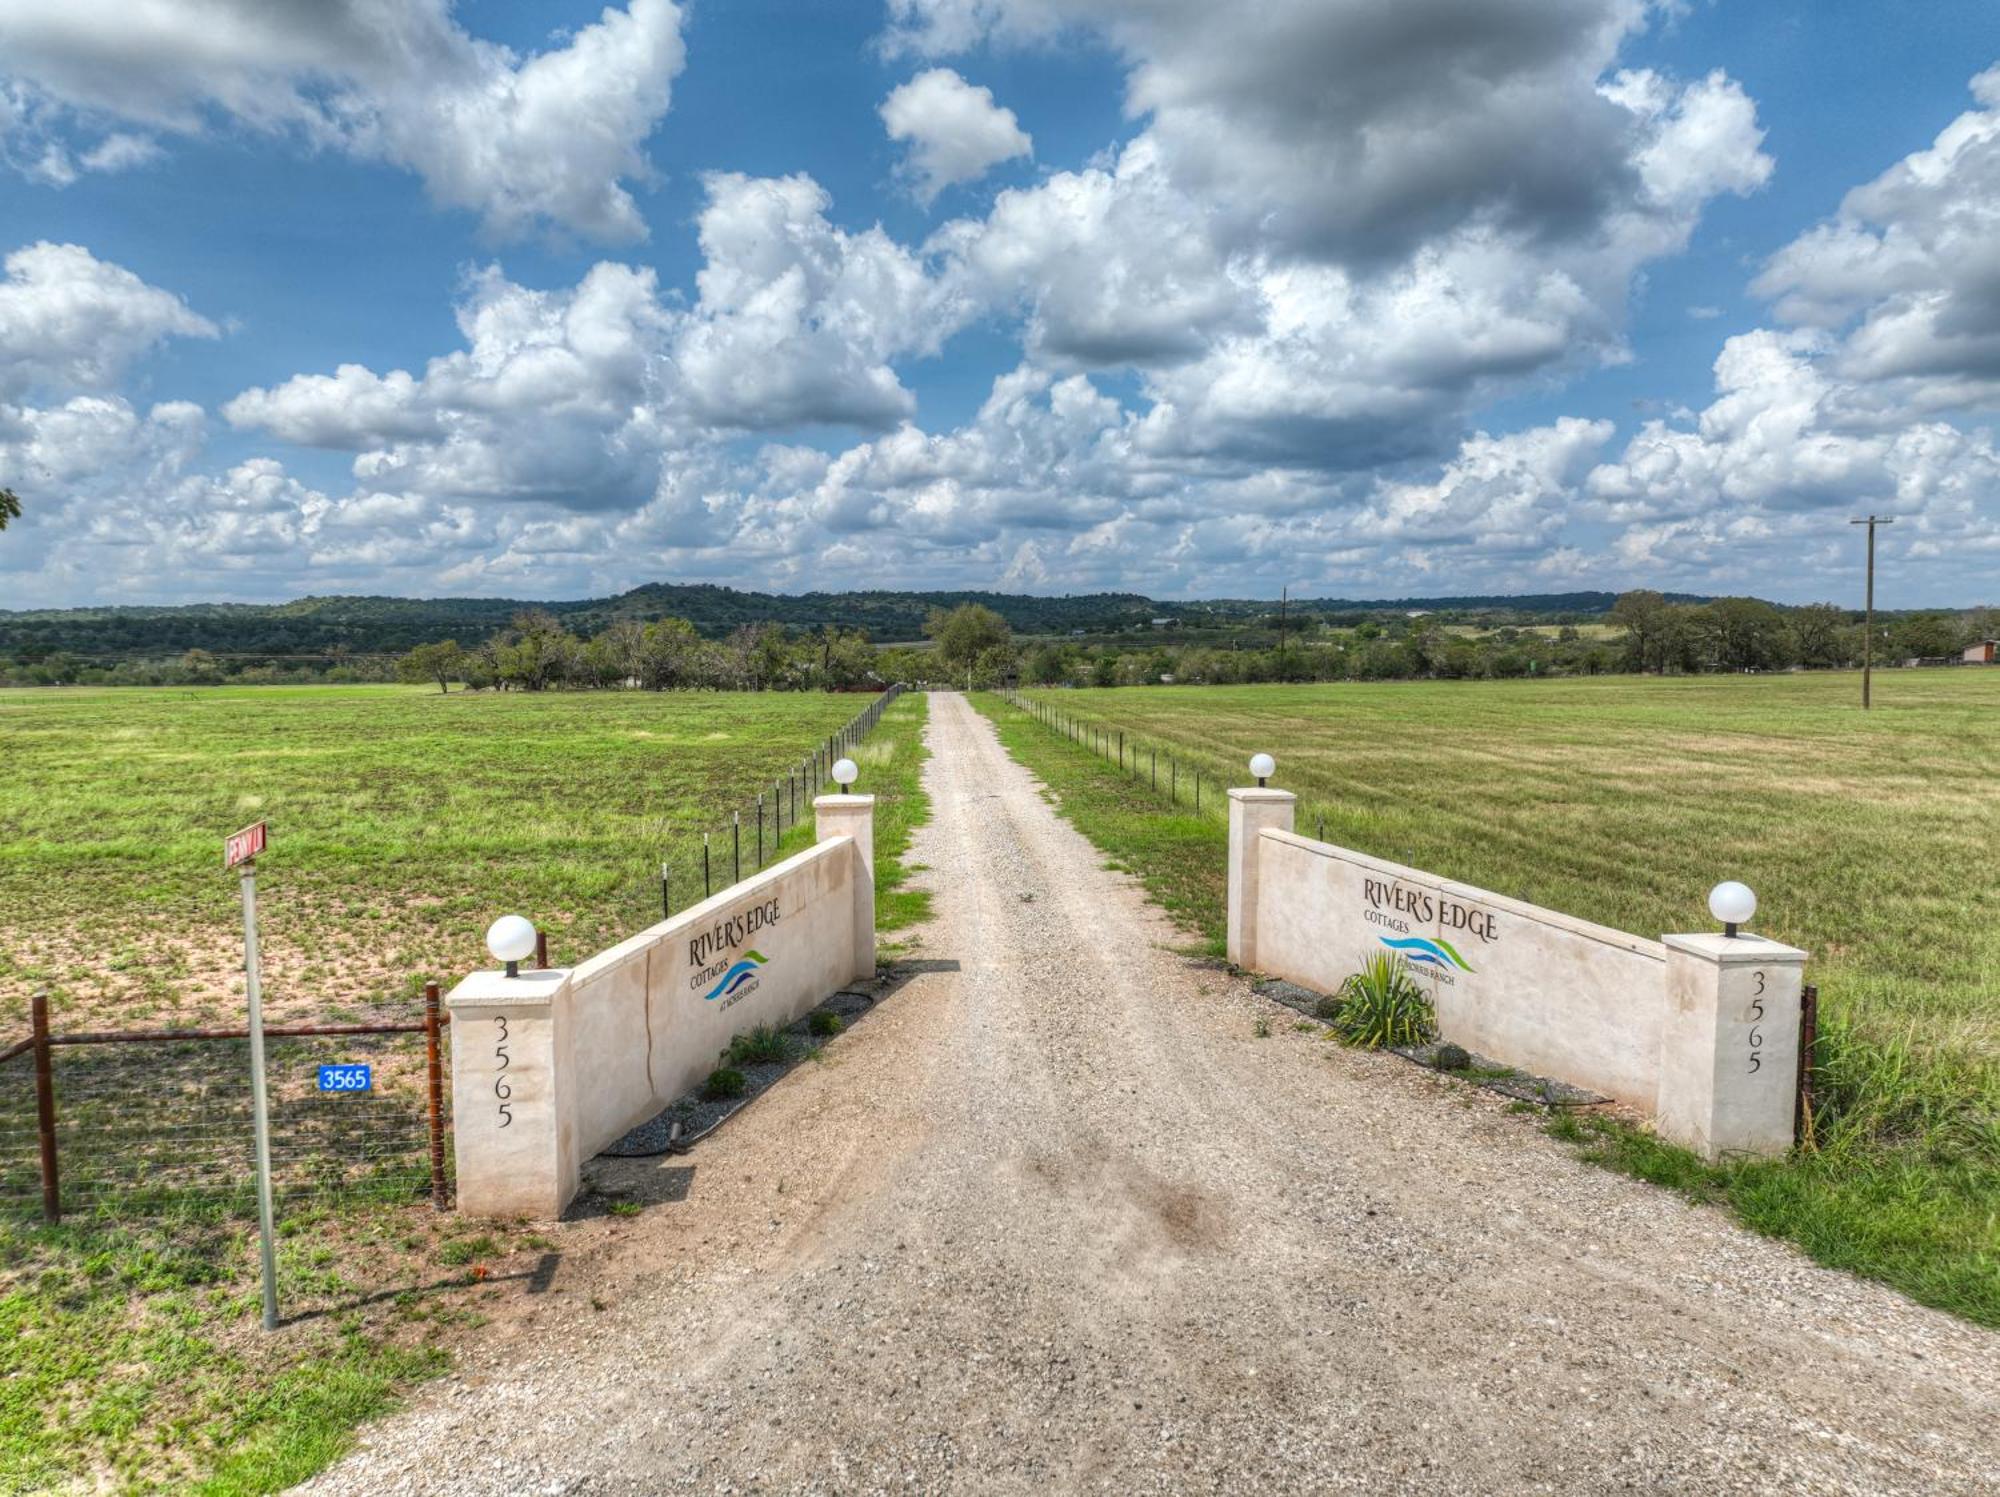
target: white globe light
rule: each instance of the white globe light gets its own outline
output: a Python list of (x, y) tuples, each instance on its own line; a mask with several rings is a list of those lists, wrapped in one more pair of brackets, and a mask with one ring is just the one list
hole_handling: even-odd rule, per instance
[(493, 921), (486, 934), (486, 943), (491, 954), (502, 963), (523, 961), (533, 956), (536, 946), (536, 929), (529, 920), (519, 915), (507, 915)]
[(1740, 925), (1748, 922), (1755, 913), (1757, 902), (1753, 891), (1742, 882), (1726, 881), (1714, 886), (1708, 898), (1708, 904), (1713, 917), (1726, 925)]
[(853, 760), (843, 757), (834, 764), (831, 771), (831, 776), (836, 783), (844, 787), (851, 786), (858, 777), (858, 768)]
[(1261, 780), (1266, 779), (1275, 774), (1275, 761), (1268, 753), (1258, 753), (1249, 760), (1249, 767), (1251, 774)]

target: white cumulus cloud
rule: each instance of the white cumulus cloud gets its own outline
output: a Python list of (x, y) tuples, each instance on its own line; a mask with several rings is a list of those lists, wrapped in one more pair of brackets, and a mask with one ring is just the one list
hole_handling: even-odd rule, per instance
[(72, 180), (79, 167), (107, 171), (141, 164), (159, 151), (151, 136), (209, 134), (223, 121), (253, 132), (293, 135), (308, 147), (338, 149), (415, 171), (438, 203), (475, 212), (495, 234), (515, 235), (546, 224), (608, 241), (643, 238), (646, 226), (625, 183), (650, 175), (642, 144), (669, 108), (672, 82), (686, 63), (679, 8), (670, 0), (631, 0), (547, 49), (527, 56), (472, 36), (457, 23), (446, 0), (150, 0), (0, 5), (0, 141), (5, 158), (47, 181)]
[(907, 166), (915, 179), (919, 197), (927, 204), (948, 186), (976, 180), (1002, 161), (1032, 154), (1032, 141), (1011, 110), (997, 105), (989, 88), (972, 85), (954, 70), (940, 67), (925, 71), (890, 92), (879, 111), (890, 139), (908, 144)]

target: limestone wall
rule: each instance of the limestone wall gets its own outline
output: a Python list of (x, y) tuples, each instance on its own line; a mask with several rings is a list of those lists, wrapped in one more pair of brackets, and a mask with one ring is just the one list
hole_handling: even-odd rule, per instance
[(475, 1215), (556, 1216), (576, 1193), (585, 1160), (695, 1087), (713, 1070), (733, 1037), (760, 1025), (789, 1025), (837, 989), (874, 973), (871, 797), (831, 796), (818, 800), (819, 842), (566, 971), (472, 974), (450, 993), (454, 1140), (460, 1209)]
[(1435, 1000), (1440, 1032), (1479, 1054), (1585, 1087), (1650, 1112), (1656, 1103), (1661, 1025), (1666, 998), (1664, 945), (1295, 834), (1268, 829), (1260, 833), (1256, 944), (1260, 969), (1330, 994), (1373, 954), (1401, 954)]

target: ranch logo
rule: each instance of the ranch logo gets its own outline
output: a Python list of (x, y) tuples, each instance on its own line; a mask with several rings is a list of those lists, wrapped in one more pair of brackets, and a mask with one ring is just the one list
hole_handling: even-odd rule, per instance
[(718, 1001), (725, 1008), (754, 991), (759, 985), (759, 969), (771, 960), (753, 947), (736, 954), (736, 950), (759, 932), (775, 927), (780, 918), (779, 901), (774, 898), (750, 906), (689, 937), (688, 952), (693, 971), (688, 984), (690, 992), (702, 992), (703, 1002)]
[(770, 960), (754, 949), (745, 952), (744, 957), (731, 965), (711, 991), (704, 995), (705, 1001), (711, 1001), (726, 995), (734, 995), (747, 983), (753, 982), (758, 969)]
[[(1380, 934), (1381, 944), (1407, 958), (1411, 972), (1444, 987), (1455, 985), (1454, 972), (1475, 973), (1474, 969), (1445, 936), (1446, 931), (1470, 934), (1483, 944), (1496, 940), (1495, 916), (1489, 911), (1460, 902), (1440, 892), (1406, 886), (1392, 879), (1363, 878), (1364, 921), (1394, 934)], [(1428, 937), (1415, 934), (1412, 924), (1434, 927), (1439, 933)]]
[(1448, 942), (1415, 937), (1398, 939), (1385, 936), (1379, 938), (1382, 944), (1403, 954), (1411, 963), (1428, 963), (1470, 973), (1474, 971)]

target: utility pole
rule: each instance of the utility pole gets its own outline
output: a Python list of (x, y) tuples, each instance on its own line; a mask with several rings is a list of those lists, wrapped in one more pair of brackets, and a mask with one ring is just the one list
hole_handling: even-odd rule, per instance
[(1282, 678), (1284, 670), (1286, 633), (1288, 616), (1288, 584), (1281, 587), (1281, 609), (1278, 654), (1279, 671)]
[(1866, 601), (1864, 641), (1863, 710), (1871, 709), (1874, 585), (1876, 541), (1876, 526), (1894, 524), (1893, 518), (1881, 518), (1871, 514), (1868, 518), (1851, 520), (1850, 524), (1867, 526)]

